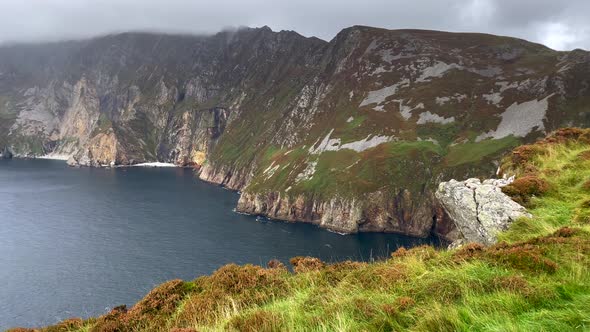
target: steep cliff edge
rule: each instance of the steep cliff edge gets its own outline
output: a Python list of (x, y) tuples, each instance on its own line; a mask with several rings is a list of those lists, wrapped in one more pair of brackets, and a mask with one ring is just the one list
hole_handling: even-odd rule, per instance
[(382, 231), (424, 236), (433, 232), (445, 237), (451, 231), (434, 202), (433, 193), (439, 182), (453, 178), (492, 177), (502, 154), (518, 144), (536, 139), (546, 132), (567, 125), (588, 126), (590, 122), (590, 56), (586, 51), (559, 52), (518, 39), (480, 34), (462, 34), (416, 30), (388, 30), (356, 26), (344, 30), (329, 42), (287, 31), (275, 32), (265, 28), (221, 32), (212, 36), (181, 36), (134, 33), (107, 36), (84, 41), (0, 47), (0, 146), (10, 146), (17, 156), (37, 156), (50, 153), (69, 156), (71, 165), (99, 166), (161, 161), (199, 168), (199, 178), (243, 192), (237, 210), (285, 220), (310, 222), (339, 232)]

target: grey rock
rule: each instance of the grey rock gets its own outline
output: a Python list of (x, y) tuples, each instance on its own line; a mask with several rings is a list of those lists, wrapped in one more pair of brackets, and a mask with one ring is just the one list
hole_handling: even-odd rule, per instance
[(484, 245), (490, 245), (497, 242), (497, 233), (507, 229), (512, 222), (521, 217), (531, 217), (524, 207), (513, 201), (501, 191), (501, 187), (508, 184), (509, 180), (487, 180), (482, 183), (479, 179), (470, 179), (463, 181), (452, 180), (440, 183), (435, 196), (457, 228), (465, 241), (480, 243)]

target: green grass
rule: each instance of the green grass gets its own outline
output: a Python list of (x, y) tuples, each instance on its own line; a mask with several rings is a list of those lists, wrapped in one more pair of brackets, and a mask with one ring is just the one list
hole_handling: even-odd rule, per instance
[[(372, 263), (350, 262), (326, 264), (314, 258), (292, 259), (295, 273), (290, 272), (280, 263), (274, 262), (271, 267), (226, 265), (211, 275), (198, 278), (191, 282), (171, 281), (159, 286), (128, 311), (115, 311), (99, 318), (66, 321), (42, 331), (173, 331), (176, 327), (189, 329), (184, 331), (437, 331), (590, 331), (590, 220), (586, 217), (590, 208), (590, 140), (563, 144), (541, 144), (525, 162), (505, 159), (502, 169), (519, 174), (535, 174), (548, 182), (551, 190), (530, 200), (533, 218), (517, 220), (500, 238), (502, 242), (489, 248), (471, 244), (452, 251), (438, 250), (425, 246), (409, 249), (399, 249), (387, 259)], [(390, 145), (388, 149), (405, 154), (411, 145)], [(272, 149), (265, 152), (268, 157), (285, 156), (280, 150)], [(330, 167), (330, 162), (322, 161), (322, 167)]]
[[(416, 169), (415, 165), (419, 163), (426, 164), (439, 158), (444, 152), (440, 146), (428, 141), (396, 141), (383, 144), (371, 149), (361, 152), (348, 149), (344, 149), (337, 151), (326, 151), (319, 155), (310, 155), (307, 149), (297, 148), (288, 153), (284, 150), (279, 150), (273, 147), (267, 149), (262, 157), (263, 161), (257, 173), (245, 191), (257, 193), (271, 191), (283, 191), (290, 187), (289, 194), (295, 197), (299, 195), (307, 196), (312, 195), (316, 198), (347, 197), (353, 198), (363, 194), (381, 190), (395, 190), (402, 187), (419, 190), (423, 184), (415, 180), (415, 175), (426, 170), (422, 167)], [(298, 175), (304, 171), (308, 164), (317, 162), (313, 176), (298, 180)], [(263, 172), (277, 165), (281, 166), (274, 172)], [(421, 178), (429, 179), (425, 173)]]
[(590, 161), (580, 156), (590, 151), (590, 145), (581, 143), (566, 145), (553, 145), (544, 148), (542, 153), (534, 157), (530, 164), (539, 170), (539, 177), (550, 183), (550, 190), (541, 197), (533, 197), (530, 203), (532, 207), (531, 212), (538, 218), (532, 219), (523, 219), (518, 221), (506, 232), (500, 238), (506, 240), (523, 240), (551, 232), (570, 223), (581, 215), (590, 214), (590, 207), (583, 205), (590, 200), (590, 190), (584, 187), (585, 182), (590, 180)]
[[(402, 189), (410, 191), (417, 206), (427, 197), (422, 194), (425, 189), (431, 191), (437, 184), (433, 179), (445, 179), (461, 176), (472, 176), (491, 175), (495, 170), (492, 161), (497, 159), (506, 151), (517, 145), (519, 140), (512, 136), (497, 140), (487, 140), (480, 142), (470, 142), (451, 145), (453, 138), (457, 136), (458, 129), (455, 124), (440, 125), (433, 124), (420, 129), (421, 138), (435, 138), (436, 142), (410, 139), (388, 142), (361, 152), (345, 149), (337, 151), (326, 151), (318, 155), (308, 154), (309, 146), (291, 148), (292, 152), (285, 156), (287, 150), (269, 146), (256, 152), (256, 144), (246, 144), (246, 140), (239, 141), (235, 144), (222, 146), (224, 158), (234, 160), (258, 153), (256, 172), (249, 184), (243, 191), (252, 194), (280, 193), (291, 199), (301, 198), (326, 201), (334, 198), (345, 199), (359, 198), (377, 192), (395, 195)], [(317, 163), (312, 176), (302, 179), (299, 175), (313, 162)], [(345, 131), (353, 137), (367, 137), (363, 133), (351, 135), (352, 131)], [(280, 168), (273, 172), (263, 172), (279, 164)], [(347, 135), (341, 133), (332, 135), (343, 140)], [(355, 120), (366, 122), (365, 116), (356, 116)], [(353, 128), (363, 129), (354, 125)]]
[(473, 163), (478, 162), (487, 157), (494, 156), (505, 151), (510, 148), (519, 145), (519, 140), (513, 136), (509, 136), (498, 140), (486, 140), (479, 142), (472, 142), (459, 144), (451, 146), (445, 159), (448, 166), (456, 166), (468, 163)]
[(358, 115), (353, 117), (352, 121), (348, 122), (347, 123), (346, 127), (349, 129), (353, 129), (358, 127), (361, 126), (366, 119), (368, 117), (365, 115)]
[(423, 138), (432, 138), (436, 140), (442, 147), (446, 148), (456, 139), (460, 132), (460, 129), (456, 122), (447, 124), (429, 123), (416, 127), (416, 136)]

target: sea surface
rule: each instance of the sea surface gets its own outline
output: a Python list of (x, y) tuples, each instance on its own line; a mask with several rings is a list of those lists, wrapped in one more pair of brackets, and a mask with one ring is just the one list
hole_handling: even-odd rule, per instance
[(16, 326), (40, 326), (54, 323), (70, 317), (85, 317), (99, 315), (120, 304), (132, 305), (159, 283), (176, 278), (191, 280), (203, 274), (209, 274), (225, 263), (264, 264), (274, 258), (286, 261), (292, 256), (311, 255), (330, 262), (349, 259), (366, 260), (385, 256), (401, 245), (409, 247), (425, 243), (435, 243), (436, 239), (418, 239), (389, 234), (338, 235), (308, 224), (275, 222), (232, 212), (239, 198), (237, 193), (198, 180), (192, 170), (177, 168), (122, 168), (112, 169), (68, 168), (64, 161), (44, 160), (0, 160), (0, 330)]

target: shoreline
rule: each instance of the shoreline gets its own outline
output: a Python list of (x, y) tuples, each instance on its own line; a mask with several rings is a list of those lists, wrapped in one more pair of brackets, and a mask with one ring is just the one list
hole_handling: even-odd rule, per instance
[[(147, 162), (129, 165), (102, 165), (96, 168), (119, 168), (136, 167), (159, 168), (182, 168), (184, 167), (171, 163), (161, 162), (155, 161), (157, 162)], [(15, 159), (34, 159), (47, 160), (68, 161), (71, 156), (67, 155), (61, 155), (57, 154), (53, 155), (49, 153), (48, 155), (36, 156), (28, 156), (16, 155), (12, 157)]]
[(141, 163), (137, 164), (120, 166), (115, 166), (118, 167), (144, 167), (163, 168), (167, 168), (182, 167), (172, 163), (158, 162), (147, 162), (145, 163)]
[(30, 156), (14, 155), (13, 158), (18, 159), (35, 159), (50, 160), (54, 160), (67, 161), (70, 157), (69, 155), (49, 154), (45, 155), (39, 156)]

